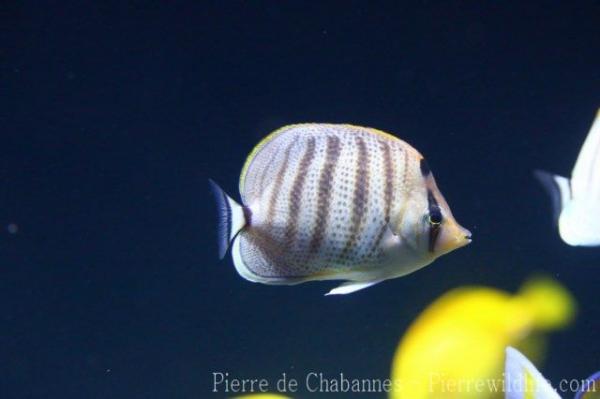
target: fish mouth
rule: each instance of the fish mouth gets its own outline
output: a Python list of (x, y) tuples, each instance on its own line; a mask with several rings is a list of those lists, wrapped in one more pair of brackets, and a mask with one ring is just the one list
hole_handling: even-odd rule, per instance
[(464, 228), (463, 227), (463, 231), (464, 235), (463, 240), (467, 242), (466, 243), (465, 245), (470, 244), (472, 241), (472, 233), (468, 230)]
[(461, 227), (460, 226), (460, 231), (461, 231), (460, 235), (457, 239), (458, 243), (457, 248), (468, 245), (472, 242), (472, 234), (468, 229)]
[(439, 254), (445, 254), (454, 250), (470, 244), (472, 241), (472, 235), (470, 231), (455, 223), (448, 225), (442, 230), (435, 247), (435, 251)]

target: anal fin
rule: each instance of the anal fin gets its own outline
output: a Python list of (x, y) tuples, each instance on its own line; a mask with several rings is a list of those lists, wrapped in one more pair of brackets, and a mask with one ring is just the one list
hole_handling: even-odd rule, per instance
[(372, 280), (374, 281), (360, 282), (350, 281), (346, 282), (335, 288), (334, 288), (324, 295), (326, 296), (333, 295), (343, 295), (348, 294), (367, 288), (376, 284), (384, 280)]

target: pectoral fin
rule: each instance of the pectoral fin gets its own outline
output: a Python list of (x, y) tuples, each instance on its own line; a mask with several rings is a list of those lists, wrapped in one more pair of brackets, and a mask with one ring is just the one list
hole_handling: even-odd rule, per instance
[(401, 235), (400, 231), (395, 230), (396, 228), (390, 223), (388, 223), (385, 228), (385, 231), (382, 238), (381, 243), (382, 248), (388, 248), (396, 246), (400, 244), (403, 239)]
[(384, 280), (372, 280), (374, 281), (362, 282), (356, 282), (352, 281), (346, 282), (335, 288), (331, 290), (325, 294), (326, 296), (333, 295), (343, 295), (348, 294), (367, 288), (376, 284)]

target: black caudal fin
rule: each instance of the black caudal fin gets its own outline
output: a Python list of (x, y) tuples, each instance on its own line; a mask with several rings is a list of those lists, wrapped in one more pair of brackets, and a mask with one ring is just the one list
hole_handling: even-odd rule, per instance
[(558, 220), (561, 212), (564, 207), (571, 199), (571, 191), (569, 179), (540, 170), (535, 170), (534, 173), (535, 177), (539, 180), (550, 196), (552, 204), (554, 221), (558, 224)]
[(230, 244), (241, 229), (246, 225), (246, 221), (243, 207), (231, 198), (211, 179), (208, 179), (217, 205), (218, 217), (218, 244), (219, 258), (223, 259)]

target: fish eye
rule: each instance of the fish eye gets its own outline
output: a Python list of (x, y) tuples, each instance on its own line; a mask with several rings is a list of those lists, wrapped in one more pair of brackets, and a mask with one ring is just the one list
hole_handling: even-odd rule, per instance
[(429, 212), (428, 219), (429, 224), (432, 225), (436, 226), (441, 224), (442, 220), (442, 216), (439, 207), (432, 207)]

